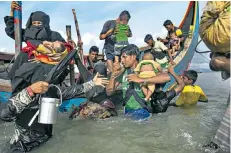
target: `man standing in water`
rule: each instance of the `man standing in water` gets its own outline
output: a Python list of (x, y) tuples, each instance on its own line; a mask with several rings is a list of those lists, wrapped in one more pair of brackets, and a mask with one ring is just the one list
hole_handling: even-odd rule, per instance
[(139, 54), (139, 50), (137, 46), (133, 44), (130, 44), (122, 49), (121, 61), (125, 68), (126, 69), (119, 69), (119, 65), (114, 65), (114, 70), (112, 73), (109, 83), (106, 88), (107, 95), (111, 96), (120, 83), (122, 88), (124, 97), (124, 101), (123, 105), (125, 106), (125, 114), (131, 117), (136, 120), (143, 120), (149, 118), (151, 115), (151, 113), (157, 113), (164, 112), (167, 110), (169, 102), (180, 92), (182, 91), (184, 84), (180, 77), (175, 74), (173, 68), (170, 68), (170, 72), (177, 81), (179, 85), (176, 89), (171, 90), (168, 92), (164, 92), (157, 95), (161, 95), (154, 100), (153, 104), (152, 101), (147, 103), (144, 99), (145, 97), (141, 89), (140, 84), (146, 84), (148, 83), (159, 84), (167, 82), (170, 80), (170, 76), (166, 73), (160, 74), (154, 77), (146, 79), (142, 79), (137, 76), (134, 72), (134, 70), (138, 64)]
[[(100, 40), (105, 40), (104, 47), (105, 52), (107, 60), (107, 65), (110, 72), (112, 72), (113, 62), (115, 57), (114, 50), (115, 45), (114, 30), (117, 24), (118, 24), (123, 20), (127, 23), (128, 23), (131, 17), (129, 12), (125, 10), (120, 13), (119, 18), (118, 18), (115, 20), (109, 20), (106, 22), (105, 23), (102, 30), (100, 34)], [(127, 37), (132, 37), (132, 33), (130, 29), (126, 32)]]

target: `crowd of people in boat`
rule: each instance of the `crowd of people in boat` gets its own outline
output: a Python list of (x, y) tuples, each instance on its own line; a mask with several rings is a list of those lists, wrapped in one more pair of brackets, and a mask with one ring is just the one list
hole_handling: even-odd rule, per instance
[[(144, 41), (152, 50), (142, 55), (139, 48), (134, 44), (129, 43), (129, 37), (132, 37), (132, 31), (128, 24), (131, 17), (130, 13), (126, 10), (121, 12), (117, 19), (106, 21), (98, 38), (105, 41), (104, 46), (104, 51), (107, 61), (106, 63), (97, 60), (99, 49), (97, 46), (92, 46), (89, 50), (89, 56), (82, 62), (77, 53), (75, 62), (81, 75), (74, 85), (68, 86), (64, 86), (60, 85), (67, 76), (69, 70), (62, 71), (58, 78), (51, 83), (61, 86), (63, 100), (70, 99), (84, 94), (88, 100), (73, 110), (69, 118), (74, 118), (78, 116), (85, 118), (96, 118), (103, 119), (118, 115), (115, 105), (119, 101), (112, 98), (118, 89), (122, 92), (122, 100), (124, 108), (124, 115), (136, 120), (145, 120), (151, 117), (153, 113), (161, 113), (166, 112), (169, 106), (186, 107), (194, 105), (199, 101), (204, 102), (208, 102), (208, 98), (200, 87), (194, 84), (197, 80), (198, 76), (196, 71), (192, 70), (185, 71), (184, 76), (178, 76), (174, 71), (175, 64), (173, 60), (184, 47), (185, 38), (180, 28), (174, 26), (170, 20), (166, 20), (163, 25), (168, 31), (167, 37), (154, 39), (150, 33), (145, 36)], [(28, 124), (38, 109), (38, 100), (35, 95), (44, 94), (49, 97), (57, 98), (61, 96), (55, 88), (50, 87), (48, 83), (44, 81), (48, 73), (76, 47), (73, 42), (65, 41), (59, 33), (51, 30), (49, 25), (50, 19), (46, 13), (40, 11), (32, 12), (26, 25), (26, 29), (22, 29), (22, 41), (27, 44), (18, 55), (9, 73), (9, 78), (12, 84), (12, 96), (9, 100), (6, 108), (1, 111), (1, 119), (5, 121), (15, 121), (15, 126), (16, 134), (12, 137), (7, 150), (14, 151), (29, 151), (34, 148), (47, 141), (52, 137), (52, 131), (53, 125), (37, 123), (36, 119), (30, 127)], [(14, 39), (14, 25), (13, 10), (19, 8), (17, 2), (12, 2), (10, 16), (6, 16), (4, 19), (6, 26), (5, 31), (8, 36)], [(177, 81), (177, 87), (163, 92), (162, 87), (173, 78)], [(179, 98), (174, 103), (170, 103), (174, 97), (180, 94)]]

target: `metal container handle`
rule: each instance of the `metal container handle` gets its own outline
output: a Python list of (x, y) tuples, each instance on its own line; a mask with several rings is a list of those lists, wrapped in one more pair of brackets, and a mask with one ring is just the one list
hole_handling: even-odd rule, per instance
[[(62, 94), (61, 89), (57, 86), (53, 84), (50, 84), (48, 87), (48, 89), (53, 86), (54, 87), (55, 87), (59, 90), (60, 94), (60, 104), (56, 106), (58, 107), (62, 105)], [(40, 94), (39, 98), (39, 102), (37, 103), (41, 104), (40, 103), (41, 99), (40, 101), (42, 94)]]
[[(58, 86), (51, 84), (50, 84), (48, 88), (48, 89), (52, 86), (57, 88), (59, 90), (60, 94), (60, 103), (58, 106), (56, 103), (57, 108), (58, 107), (62, 105), (62, 94), (61, 90)], [(28, 126), (31, 126), (34, 121), (39, 114), (39, 109), (32, 118), (29, 123)], [(39, 102), (38, 103), (40, 104), (41, 95), (43, 94), (40, 94), (39, 98)]]

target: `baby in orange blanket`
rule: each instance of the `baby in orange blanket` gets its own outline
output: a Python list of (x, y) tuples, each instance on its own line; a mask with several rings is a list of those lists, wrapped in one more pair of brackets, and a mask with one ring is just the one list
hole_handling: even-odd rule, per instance
[(43, 41), (43, 44), (40, 44), (33, 52), (35, 59), (33, 59), (33, 62), (41, 62), (43, 63), (56, 65), (58, 63), (68, 54), (68, 51), (62, 42), (56, 41), (55, 42)]

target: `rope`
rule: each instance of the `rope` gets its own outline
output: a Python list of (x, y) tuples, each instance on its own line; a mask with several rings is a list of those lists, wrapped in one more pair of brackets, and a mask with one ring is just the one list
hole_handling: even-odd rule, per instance
[(197, 49), (198, 45), (202, 42), (202, 38), (197, 44), (195, 48), (195, 52), (199, 54), (205, 58), (206, 60), (210, 61), (207, 57), (202, 54), (209, 53), (212, 51), (200, 51)]
[(202, 54), (205, 53), (210, 53), (212, 51), (201, 51), (201, 52), (197, 50), (198, 45), (202, 42), (202, 38), (197, 44), (195, 48), (196, 53)]
[(2, 66), (4, 66), (4, 70), (0, 71), (0, 73), (7, 72), (9, 74), (8, 70), (10, 65), (10, 63), (11, 65), (14, 60), (15, 56), (11, 59), (11, 60), (9, 64), (7, 64), (9, 65), (5, 67), (5, 65)]

